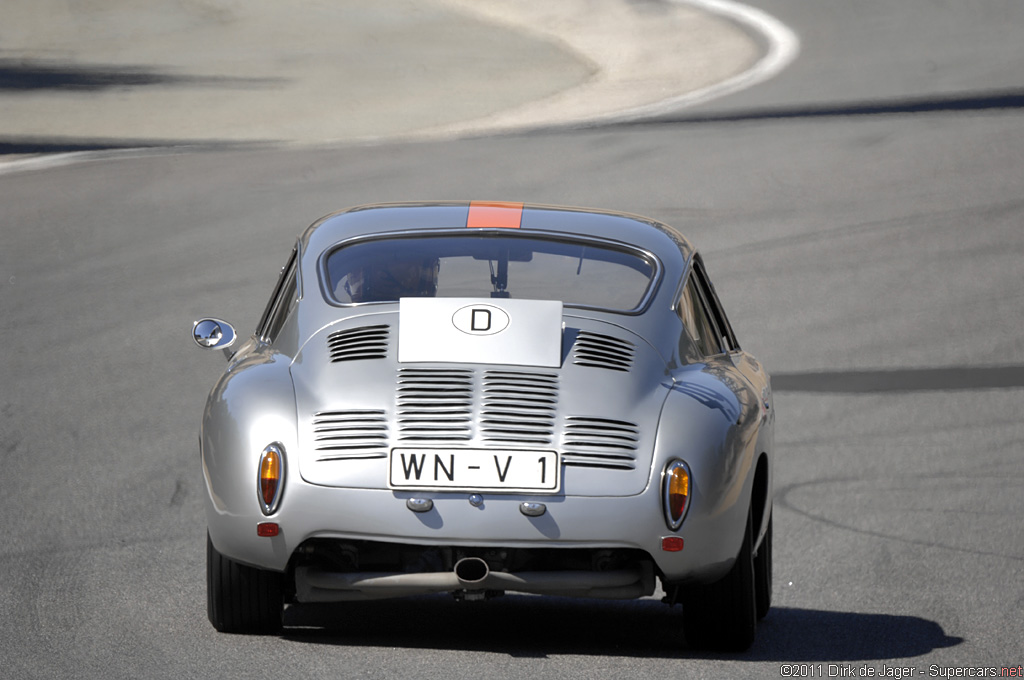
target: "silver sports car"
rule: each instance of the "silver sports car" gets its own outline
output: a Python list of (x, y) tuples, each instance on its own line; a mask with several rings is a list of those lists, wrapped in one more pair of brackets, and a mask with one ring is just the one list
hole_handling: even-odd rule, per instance
[(659, 222), (624, 214), (512, 203), (466, 202), (377, 205), (354, 208), (324, 217), (300, 235), (254, 334), (240, 342), (232, 325), (217, 319), (200, 319), (192, 330), (197, 345), (222, 349), (230, 362), (207, 399), (200, 438), (206, 488), (209, 619), (219, 631), (279, 631), (285, 604), (393, 598), (438, 592), (473, 601), (508, 592), (613, 599), (651, 597), (659, 580), (667, 605), (682, 604), (685, 637), (691, 646), (741, 651), (752, 643), (757, 623), (769, 610), (771, 591), (773, 404), (769, 378), (759, 362), (741, 349), (697, 251), (683, 236)]

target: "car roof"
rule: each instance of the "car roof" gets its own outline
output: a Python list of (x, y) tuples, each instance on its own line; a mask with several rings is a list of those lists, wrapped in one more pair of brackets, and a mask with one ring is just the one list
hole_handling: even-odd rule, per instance
[(487, 230), (496, 230), (514, 227), (521, 233), (544, 234), (550, 236), (577, 236), (627, 244), (649, 251), (671, 267), (666, 259), (684, 263), (689, 261), (695, 250), (692, 244), (678, 232), (664, 224), (644, 217), (618, 212), (556, 206), (484, 201), (395, 203), (358, 206), (330, 214), (311, 225), (299, 239), (303, 252), (312, 257), (317, 257), (326, 250), (348, 239), (378, 235), (438, 232), (448, 232), (469, 227)]

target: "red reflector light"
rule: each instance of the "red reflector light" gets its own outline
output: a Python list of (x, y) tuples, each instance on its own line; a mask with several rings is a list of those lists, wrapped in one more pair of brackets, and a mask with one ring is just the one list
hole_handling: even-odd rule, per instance
[(683, 538), (676, 536), (670, 536), (668, 537), (663, 537), (662, 542), (662, 550), (668, 552), (675, 552), (682, 551), (684, 546), (684, 542)]
[(280, 528), (277, 523), (269, 522), (265, 522), (257, 525), (257, 535), (261, 537), (274, 537), (278, 536), (280, 532)]

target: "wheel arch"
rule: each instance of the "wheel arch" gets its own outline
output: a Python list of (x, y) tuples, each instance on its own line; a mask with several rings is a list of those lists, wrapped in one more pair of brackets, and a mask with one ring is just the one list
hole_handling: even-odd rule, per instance
[(755, 553), (767, 530), (767, 525), (771, 516), (772, 500), (772, 481), (768, 455), (765, 451), (758, 455), (751, 493), (751, 507), (753, 526), (756, 538), (755, 543)]

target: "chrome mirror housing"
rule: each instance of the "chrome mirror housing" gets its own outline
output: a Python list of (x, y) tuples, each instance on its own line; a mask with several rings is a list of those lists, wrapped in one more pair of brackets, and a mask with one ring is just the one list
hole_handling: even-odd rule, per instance
[(231, 355), (229, 349), (234, 342), (237, 336), (235, 329), (228, 323), (219, 319), (207, 318), (195, 322), (193, 326), (193, 339), (200, 348), (207, 349), (223, 349), (227, 357)]

